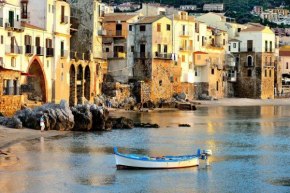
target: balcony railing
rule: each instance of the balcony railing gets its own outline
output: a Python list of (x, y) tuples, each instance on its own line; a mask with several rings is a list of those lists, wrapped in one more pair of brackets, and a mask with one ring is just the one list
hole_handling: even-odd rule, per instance
[(106, 36), (111, 37), (126, 37), (128, 33), (127, 34), (127, 30), (117, 30), (115, 31), (108, 31), (106, 35)]
[(179, 35), (182, 36), (193, 36), (193, 33), (190, 31), (180, 31)]
[(181, 51), (192, 51), (193, 50), (193, 46), (182, 46), (178, 49)]
[(155, 52), (155, 54), (154, 58), (159, 59), (172, 59), (172, 54), (170, 53), (163, 53)]
[(22, 46), (18, 46), (14, 45), (15, 46), (7, 45), (6, 44), (6, 49), (5, 50), (6, 54), (22, 54), (23, 52), (23, 47)]
[(61, 22), (59, 23), (64, 24), (68, 24), (68, 16), (61, 16)]
[(54, 55), (54, 48), (46, 48), (46, 57), (53, 57)]
[(264, 66), (274, 66), (274, 62), (264, 62)]
[(270, 53), (274, 52), (275, 49), (267, 48), (269, 49), (265, 49), (265, 52), (270, 52)]
[(68, 51), (66, 50), (60, 50), (60, 57), (63, 58), (67, 58), (68, 56)]
[(28, 55), (33, 55), (34, 53), (34, 47), (30, 45), (25, 45), (25, 54)]
[(106, 30), (102, 29), (104, 30), (98, 30), (98, 35), (101, 36), (106, 36), (107, 34)]
[(250, 48), (249, 46), (249, 48), (245, 47), (242, 47), (240, 50), (240, 52), (255, 52), (255, 48), (254, 47)]
[(244, 62), (244, 66), (247, 67), (254, 67), (254, 62), (250, 63), (246, 62)]
[(36, 49), (36, 55), (41, 56), (45, 55), (44, 54), (44, 48), (39, 46), (37, 46)]
[(148, 59), (150, 57), (150, 53), (144, 52), (134, 52), (134, 58), (139, 59)]
[(0, 18), (0, 27), (4, 27), (3, 24), (3, 18)]
[(114, 58), (126, 58), (126, 53), (122, 52), (114, 52), (113, 57)]

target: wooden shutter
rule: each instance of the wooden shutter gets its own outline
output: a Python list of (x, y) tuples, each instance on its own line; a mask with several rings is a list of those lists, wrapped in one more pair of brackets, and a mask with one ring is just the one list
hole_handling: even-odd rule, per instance
[(40, 37), (36, 37), (36, 41), (35, 39), (36, 43), (34, 44), (38, 47), (40, 47)]

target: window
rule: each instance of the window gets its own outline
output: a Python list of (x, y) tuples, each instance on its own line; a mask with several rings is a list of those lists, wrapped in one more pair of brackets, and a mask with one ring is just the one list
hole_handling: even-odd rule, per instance
[(35, 45), (36, 47), (40, 47), (40, 37), (36, 37), (35, 40)]
[(217, 80), (216, 85), (216, 89), (218, 92), (219, 88), (219, 84)]
[(230, 47), (229, 45), (228, 50), (231, 51), (231, 46)]
[(233, 43), (233, 48), (236, 48), (236, 43)]
[(46, 48), (52, 48), (52, 40), (50, 39), (46, 39)]
[(47, 68), (49, 68), (49, 60), (47, 60)]
[(253, 50), (253, 40), (247, 40), (247, 50), (248, 52), (252, 52)]
[(249, 69), (247, 72), (248, 77), (251, 77), (252, 75), (252, 70)]
[(242, 31), (241, 30), (241, 28), (238, 28), (238, 32)]
[(15, 58), (13, 56), (11, 59), (11, 67), (15, 67), (16, 65)]
[(272, 52), (272, 41), (270, 41), (270, 52)]
[(214, 68), (211, 69), (211, 74), (214, 75)]
[(161, 32), (161, 24), (157, 24), (157, 32)]
[(32, 41), (31, 40), (31, 36), (27, 35), (25, 35), (25, 45), (31, 45)]
[(159, 80), (159, 86), (162, 86), (162, 80)]
[(27, 12), (27, 3), (29, 2), (21, 2), (22, 12), (22, 17), (23, 19), (27, 19), (27, 15), (28, 17)]
[(19, 15), (17, 15), (17, 21), (19, 21)]
[(129, 25), (129, 31), (132, 31), (132, 25)]
[(167, 24), (167, 31), (170, 31), (171, 29), (171, 28), (170, 24)]
[(223, 45), (227, 44), (226, 43), (225, 39), (223, 39)]
[(131, 46), (131, 52), (134, 52), (134, 46)]
[(286, 69), (289, 69), (289, 65), (287, 61), (286, 65)]
[(253, 56), (248, 56), (248, 59), (247, 66), (253, 66), (252, 57)]
[(164, 53), (167, 53), (167, 45), (164, 45)]
[(61, 6), (61, 23), (65, 23), (65, 6)]
[(3, 35), (1, 35), (1, 44), (3, 44)]
[(197, 35), (197, 40), (199, 43), (199, 35)]
[(109, 48), (107, 46), (106, 51), (107, 52), (109, 52)]
[(52, 13), (54, 13), (54, 5), (52, 5)]
[(272, 70), (269, 70), (269, 76), (270, 78), (272, 74)]
[(141, 25), (140, 27), (140, 31), (146, 31), (146, 26), (145, 25)]
[(64, 64), (62, 62), (61, 67), (64, 68)]
[(265, 69), (265, 77), (267, 77), (267, 69)]
[(265, 52), (269, 51), (268, 50), (268, 41), (266, 39), (265, 44)]
[(185, 55), (182, 55), (182, 62), (185, 62)]

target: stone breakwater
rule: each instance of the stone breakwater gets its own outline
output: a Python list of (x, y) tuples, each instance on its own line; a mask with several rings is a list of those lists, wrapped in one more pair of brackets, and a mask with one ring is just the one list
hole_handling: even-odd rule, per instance
[(16, 115), (12, 118), (4, 117), (0, 117), (0, 125), (7, 126), (5, 127), (20, 129), (24, 127), (32, 129), (40, 130), (40, 118), (43, 113), (45, 120), (45, 128), (48, 130), (71, 131), (105, 131), (113, 129), (131, 129), (134, 124), (132, 120), (123, 117), (119, 118), (115, 118), (109, 117), (109, 111), (106, 109), (93, 104), (79, 105), (70, 108), (66, 100), (61, 100), (60, 104), (48, 103), (33, 109), (27, 108), (23, 110), (17, 111)]

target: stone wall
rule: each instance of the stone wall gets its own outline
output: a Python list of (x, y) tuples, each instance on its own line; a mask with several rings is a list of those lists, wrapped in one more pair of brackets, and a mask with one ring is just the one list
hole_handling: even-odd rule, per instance
[(1, 71), (0, 78), (0, 113), (8, 117), (13, 117), (13, 116), (16, 112), (17, 111), (21, 109), (22, 101), (21, 95), (2, 95), (4, 94), (3, 91), (4, 79), (8, 79), (13, 80), (17, 79), (20, 80), (21, 73), (22, 72), (9, 70), (10, 71)]
[(107, 82), (103, 83), (103, 93), (107, 96), (112, 98), (118, 103), (123, 103), (125, 99), (131, 96), (132, 96), (133, 86), (125, 84), (123, 84), (112, 82)]
[(202, 95), (202, 94), (209, 95), (209, 83), (207, 82), (197, 82), (199, 83), (194, 83), (194, 98), (196, 99), (200, 98), (198, 97)]
[(175, 93), (181, 93), (181, 92), (186, 94), (188, 99), (193, 99), (195, 98), (194, 87), (194, 83), (180, 83), (179, 89), (178, 92)]

